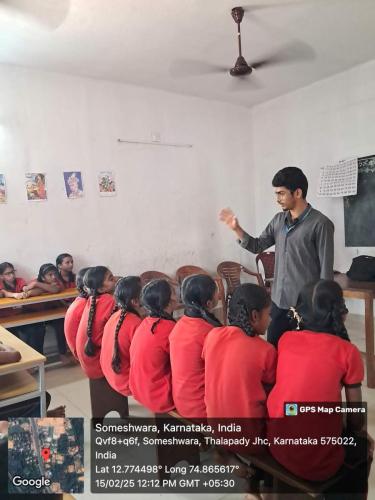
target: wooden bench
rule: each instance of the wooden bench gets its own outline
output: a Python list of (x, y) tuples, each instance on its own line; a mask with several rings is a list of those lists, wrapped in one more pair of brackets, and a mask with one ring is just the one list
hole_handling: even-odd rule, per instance
[[(165, 473), (165, 467), (169, 468), (181, 461), (185, 461), (191, 465), (200, 465), (200, 447), (196, 445), (183, 446), (169, 445), (156, 445), (156, 449), (158, 465), (162, 465), (162, 468), (158, 470), (158, 476), (161, 481), (170, 478), (170, 473)], [(162, 418), (164, 420), (172, 418), (177, 419), (186, 425), (190, 425), (193, 423), (187, 419), (185, 419), (174, 410), (165, 414), (155, 414), (155, 421), (158, 427), (158, 418)], [(159, 437), (163, 437), (164, 428), (159, 428)]]
[(90, 395), (92, 418), (103, 419), (109, 412), (114, 411), (118, 412), (121, 418), (125, 418), (129, 416), (128, 402), (128, 398), (116, 391), (108, 384), (107, 380), (104, 377), (99, 379), (89, 379)]
[[(290, 492), (291, 488), (294, 492), (305, 494), (312, 498), (323, 499), (324, 493), (342, 478), (343, 473), (339, 473), (328, 480), (323, 482), (315, 482), (307, 481), (296, 476), (286, 469), (273, 458), (269, 452), (265, 451), (265, 453), (260, 455), (242, 455), (236, 454), (242, 462), (250, 467), (254, 466), (271, 476), (273, 481), (273, 493), (280, 493), (286, 490)], [(181, 416), (177, 411), (170, 411), (167, 416), (174, 418), (187, 425), (195, 423), (190, 420)], [(167, 465), (175, 465), (179, 460), (188, 460), (183, 457), (181, 458), (177, 455), (178, 460), (172, 461), (175, 458), (172, 452), (167, 459)], [(254, 488), (254, 482), (250, 480), (249, 483)]]

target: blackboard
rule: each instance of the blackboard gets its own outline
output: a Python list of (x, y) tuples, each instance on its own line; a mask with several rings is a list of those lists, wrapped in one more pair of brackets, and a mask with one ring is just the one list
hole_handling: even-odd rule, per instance
[(346, 247), (375, 247), (375, 155), (358, 158), (358, 186), (357, 195), (344, 197), (345, 244)]

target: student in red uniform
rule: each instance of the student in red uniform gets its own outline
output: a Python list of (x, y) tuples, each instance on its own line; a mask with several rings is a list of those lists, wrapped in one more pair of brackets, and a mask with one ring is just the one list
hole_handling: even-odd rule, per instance
[[(22, 278), (16, 277), (16, 271), (13, 265), (7, 261), (0, 264), (0, 292), (2, 296), (7, 298), (24, 299), (32, 294), (27, 291), (23, 291), (26, 287), (26, 281)], [(25, 325), (17, 327), (8, 328), (12, 333), (16, 335), (38, 352), (43, 353), (43, 348), (45, 332), (45, 328), (43, 323), (36, 323), (38, 324)], [(14, 313), (16, 311), (21, 313), (23, 309), (21, 305), (15, 309), (16, 308), (7, 308), (0, 310), (0, 316), (7, 316)]]
[(16, 271), (12, 263), (6, 262), (0, 263), (0, 288), (3, 297), (11, 298), (20, 299), (26, 298), (26, 293), (23, 292), (23, 290), (26, 285), (26, 281), (22, 278), (16, 277)]
[[(57, 267), (51, 263), (45, 263), (40, 268), (37, 278), (31, 281), (24, 289), (31, 296), (40, 295), (46, 293), (59, 293), (64, 290), (64, 286), (60, 279)], [(60, 360), (65, 365), (69, 365), (73, 363), (73, 358), (67, 351), (67, 346), (64, 331), (64, 319), (58, 319), (48, 322), (55, 332)], [(52, 308), (60, 305), (58, 301), (54, 301), (43, 304), (42, 308)], [(37, 305), (36, 307), (40, 309)]]
[(73, 271), (73, 264), (74, 266), (73, 258), (70, 254), (66, 253), (61, 253), (63, 254), (58, 255), (56, 259), (56, 266), (58, 270), (60, 279), (65, 288), (75, 288), (76, 284), (76, 277)]
[[(278, 361), (276, 383), (269, 396), (267, 405), (270, 417), (275, 417), (268, 423), (268, 433), (271, 444), (270, 451), (277, 460), (294, 474), (305, 479), (313, 481), (324, 481), (334, 475), (344, 463), (345, 451), (350, 454), (355, 448), (347, 445), (346, 450), (341, 444), (335, 445), (331, 443), (322, 444), (319, 438), (326, 436), (340, 438), (343, 431), (343, 417), (341, 413), (330, 415), (326, 413), (302, 414), (284, 418), (285, 403), (312, 402), (325, 404), (331, 409), (342, 403), (341, 392), (345, 388), (346, 401), (350, 404), (362, 402), (361, 385), (364, 375), (363, 363), (358, 349), (350, 342), (344, 323), (347, 312), (340, 286), (332, 280), (321, 280), (304, 288), (300, 294), (295, 313), (299, 323), (299, 330), (286, 332), (278, 343)], [(275, 436), (286, 438), (316, 438), (319, 444), (312, 446), (282, 446), (273, 441)], [(345, 474), (345, 486), (335, 486), (340, 492), (351, 492), (351, 485), (361, 488), (366, 480), (367, 472), (362, 470), (362, 478), (350, 479), (351, 475)], [(347, 432), (356, 434), (363, 433), (361, 414), (349, 414), (347, 416)]]
[[(265, 334), (270, 321), (271, 299), (265, 288), (249, 283), (241, 285), (235, 289), (230, 302), (228, 315), (229, 325), (211, 330), (206, 337), (202, 355), (205, 362), (205, 400), (208, 419), (229, 419), (224, 423), (235, 422), (242, 426), (241, 435), (245, 436), (252, 442), (255, 437), (265, 437), (265, 419), (267, 415), (266, 401), (268, 392), (274, 383), (275, 378), (277, 354), (275, 347), (260, 337)], [(254, 453), (260, 451), (259, 446), (236, 446), (230, 449), (234, 451)], [(234, 437), (228, 436), (224, 433), (222, 437)]]
[(210, 276), (201, 274), (187, 277), (182, 284), (182, 299), (185, 306), (184, 316), (177, 323), (169, 336), (172, 377), (173, 400), (179, 414), (187, 418), (206, 418), (206, 409), (204, 400), (205, 394), (205, 365), (202, 356), (202, 352), (204, 341), (208, 333), (212, 328), (222, 326), (220, 321), (210, 312), (218, 303), (218, 290), (215, 282)]
[(76, 340), (79, 324), (86, 304), (88, 299), (88, 294), (84, 287), (83, 280), (85, 274), (91, 268), (87, 267), (79, 271), (76, 276), (76, 286), (79, 294), (69, 307), (65, 315), (64, 324), (64, 331), (67, 344), (74, 357), (78, 360), (76, 349)]
[(165, 280), (152, 280), (142, 289), (141, 302), (148, 314), (136, 331), (130, 347), (130, 370), (129, 385), (132, 395), (143, 405), (156, 414), (171, 411), (174, 407), (172, 392), (171, 373), (169, 353), (169, 335), (175, 324), (172, 314), (175, 306), (174, 293), (169, 283)]
[(104, 328), (100, 359), (101, 368), (110, 386), (118, 392), (126, 396), (130, 395), (129, 382), (130, 360), (129, 350), (135, 331), (142, 321), (139, 313), (141, 308), (140, 306), (141, 278), (134, 276), (130, 276), (121, 279), (117, 282), (114, 295), (117, 307), (119, 308), (109, 319)]
[(205, 399), (208, 417), (214, 417), (262, 418), (267, 416), (266, 404), (267, 392), (268, 387), (274, 384), (277, 358), (275, 348), (261, 337), (266, 332), (270, 319), (269, 315), (271, 303), (270, 297), (265, 288), (249, 283), (236, 288), (230, 301), (228, 318), (229, 325), (211, 331), (207, 335), (203, 349), (203, 357), (205, 361), (205, 380), (206, 392)]
[(89, 379), (98, 379), (104, 377), (100, 364), (100, 355), (102, 339), (104, 328), (114, 309), (115, 303), (114, 299), (112, 295), (115, 284), (115, 279), (112, 273), (107, 267), (101, 266), (96, 266), (89, 269), (84, 275), (83, 282), (89, 296), (82, 315), (78, 328), (76, 343), (76, 350), (79, 361), (83, 370)]

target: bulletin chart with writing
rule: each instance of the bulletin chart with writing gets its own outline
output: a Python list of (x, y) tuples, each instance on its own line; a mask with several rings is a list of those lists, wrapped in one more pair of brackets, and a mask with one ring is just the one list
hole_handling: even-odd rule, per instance
[(318, 197), (338, 197), (356, 195), (357, 193), (358, 169), (358, 159), (351, 159), (349, 160), (342, 161), (334, 165), (321, 167), (318, 188)]

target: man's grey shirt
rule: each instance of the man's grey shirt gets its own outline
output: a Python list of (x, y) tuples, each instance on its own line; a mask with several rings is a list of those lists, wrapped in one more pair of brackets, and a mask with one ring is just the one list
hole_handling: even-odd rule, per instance
[(304, 211), (296, 221), (292, 221), (289, 212), (283, 212), (276, 214), (258, 239), (245, 233), (243, 239), (238, 241), (242, 247), (251, 252), (257, 254), (275, 245), (275, 275), (272, 287), (272, 300), (279, 308), (286, 309), (296, 305), (298, 295), (303, 286), (319, 279), (333, 279), (334, 239), (334, 225), (325, 215), (308, 205)]

